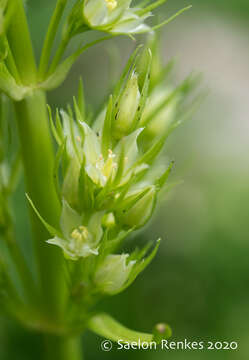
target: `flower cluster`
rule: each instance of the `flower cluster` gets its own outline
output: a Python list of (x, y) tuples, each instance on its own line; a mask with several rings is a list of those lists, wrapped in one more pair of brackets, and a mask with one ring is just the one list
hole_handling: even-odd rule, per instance
[[(116, 254), (126, 235), (145, 225), (151, 217), (156, 205), (158, 194), (165, 184), (173, 164), (165, 164), (165, 159), (160, 155), (170, 131), (176, 126), (179, 114), (177, 110), (180, 106), (183, 88), (190, 87), (191, 80), (187, 79), (178, 89), (163, 91), (163, 86), (151, 88), (150, 77), (155, 81), (152, 69), (154, 66), (150, 51), (147, 47), (139, 56), (140, 49), (136, 50), (127, 64), (122, 76), (108, 102), (93, 122), (86, 114), (82, 86), (80, 88), (78, 100), (74, 99), (74, 109), (57, 111), (54, 123), (50, 111), (51, 125), (54, 136), (59, 146), (55, 169), (55, 179), (58, 195), (61, 202), (61, 214), (60, 227), (56, 229), (47, 224), (32, 204), (39, 217), (53, 236), (47, 243), (58, 246), (62, 249), (66, 259), (82, 263), (90, 261), (92, 266), (84, 267), (84, 280), (96, 293), (116, 294), (128, 286), (153, 258), (156, 253), (159, 242), (147, 257), (150, 246), (137, 250), (130, 254)], [(158, 94), (160, 89), (163, 95)]]

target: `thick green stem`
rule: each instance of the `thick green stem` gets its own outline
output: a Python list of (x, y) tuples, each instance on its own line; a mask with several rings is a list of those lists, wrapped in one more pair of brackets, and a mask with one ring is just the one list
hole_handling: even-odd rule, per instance
[(10, 254), (16, 266), (18, 273), (23, 285), (25, 293), (26, 293), (29, 301), (32, 302), (37, 302), (37, 290), (35, 286), (34, 280), (28, 268), (25, 260), (16, 242), (14, 237), (13, 230), (10, 226), (6, 231), (4, 235), (9, 251)]
[[(48, 124), (46, 105), (46, 98), (44, 93), (37, 90), (29, 97), (15, 104), (18, 128), (25, 173), (27, 191), (44, 218), (55, 225), (58, 223), (60, 207), (52, 179), (54, 155)], [(41, 300), (46, 313), (50, 318), (58, 320), (62, 313), (63, 305), (65, 299), (64, 288), (63, 265), (63, 257), (57, 249), (50, 246), (45, 242), (49, 237), (49, 235), (35, 215), (31, 212), (32, 225), (34, 236), (34, 245), (39, 273), (41, 296)], [(16, 9), (15, 20), (9, 28), (8, 36), (9, 44), (17, 66), (21, 79), (24, 84), (31, 84), (35, 82), (37, 72), (27, 23), (22, 1), (20, 0), (12, 0), (16, 2)]]
[(48, 360), (82, 360), (83, 358), (81, 343), (81, 339), (78, 337), (62, 337), (50, 335), (45, 337), (45, 347), (46, 351), (45, 354), (45, 359)]
[[(46, 94), (39, 90), (34, 90), (33, 94), (22, 101), (14, 103), (16, 112), (17, 123), (24, 168), (27, 192), (43, 217), (52, 225), (58, 225), (60, 214), (60, 206), (55, 189), (53, 178), (54, 154), (48, 122), (46, 104)], [(31, 221), (34, 237), (34, 246), (39, 274), (40, 294), (41, 305), (45, 315), (50, 321), (58, 324), (64, 320), (64, 314), (66, 297), (64, 270), (64, 260), (61, 250), (46, 243), (49, 235), (34, 212), (30, 208)], [(16, 13), (13, 22), (8, 31), (8, 40), (22, 83), (26, 85), (36, 84), (37, 79), (37, 72), (27, 23), (22, 0), (10, 0), (16, 2)], [(60, 337), (46, 334), (46, 359), (69, 360), (81, 360), (80, 338)]]
[[(37, 91), (30, 97), (20, 102), (15, 103), (19, 135), (20, 139), (28, 194), (45, 219), (54, 225), (58, 224), (60, 206), (57, 197), (54, 187), (52, 175), (53, 171), (53, 161), (54, 157), (48, 124), (46, 110), (46, 100), (43, 92)], [(42, 300), (46, 307), (47, 315), (57, 318), (62, 311), (64, 298), (63, 283), (63, 259), (60, 251), (54, 247), (49, 246), (45, 241), (49, 236), (40, 221), (32, 211), (31, 213), (33, 230), (35, 237), (34, 242), (40, 278)]]

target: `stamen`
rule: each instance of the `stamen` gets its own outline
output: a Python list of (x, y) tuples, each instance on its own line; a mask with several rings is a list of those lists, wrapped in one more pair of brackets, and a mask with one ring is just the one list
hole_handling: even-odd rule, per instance
[(80, 242), (84, 242), (82, 241), (87, 240), (89, 234), (87, 228), (84, 226), (79, 226), (79, 228), (73, 230), (71, 234), (71, 237), (76, 240)]
[(110, 11), (114, 10), (117, 6), (117, 1), (115, 0), (105, 0), (106, 2), (107, 7), (109, 11)]

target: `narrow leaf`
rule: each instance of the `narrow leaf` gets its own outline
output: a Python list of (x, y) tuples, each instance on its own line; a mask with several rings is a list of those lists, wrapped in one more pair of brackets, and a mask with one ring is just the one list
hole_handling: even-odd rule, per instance
[(103, 337), (110, 340), (117, 341), (119, 340), (127, 342), (132, 342), (145, 341), (147, 342), (152, 341), (154, 335), (150, 334), (131, 330), (124, 326), (114, 319), (109, 315), (105, 313), (99, 313), (94, 316), (90, 319), (88, 323), (88, 327), (90, 330)]

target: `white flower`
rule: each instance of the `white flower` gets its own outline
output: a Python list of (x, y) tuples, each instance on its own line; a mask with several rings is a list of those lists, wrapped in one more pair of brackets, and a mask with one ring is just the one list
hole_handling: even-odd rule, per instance
[(103, 216), (103, 212), (97, 212), (92, 215), (88, 220), (83, 218), (75, 211), (71, 208), (65, 200), (63, 200), (63, 205), (61, 217), (60, 222), (61, 232), (61, 236), (55, 236), (54, 238), (47, 241), (50, 244), (56, 245), (60, 247), (63, 251), (66, 258), (73, 260), (77, 260), (82, 257), (87, 257), (90, 255), (98, 255), (98, 245), (102, 237), (103, 233), (101, 222)]
[(114, 34), (135, 34), (150, 31), (150, 27), (144, 23), (144, 20), (151, 15), (149, 11), (145, 11), (141, 16), (139, 12), (142, 9), (136, 8), (130, 8), (131, 0), (85, 0), (83, 6), (83, 17), (86, 23), (90, 28), (107, 32)]
[(131, 168), (138, 156), (137, 139), (143, 129), (139, 129), (127, 136), (121, 139), (119, 143), (115, 146), (114, 150), (108, 149), (108, 154), (105, 159), (101, 151), (102, 133), (97, 134), (85, 123), (83, 121), (82, 124), (85, 134), (83, 150), (86, 162), (85, 169), (88, 175), (97, 186), (104, 187), (108, 181), (113, 179), (118, 169), (118, 164), (122, 151), (123, 151), (125, 159), (124, 172), (122, 179), (122, 183), (126, 183), (136, 170)]

